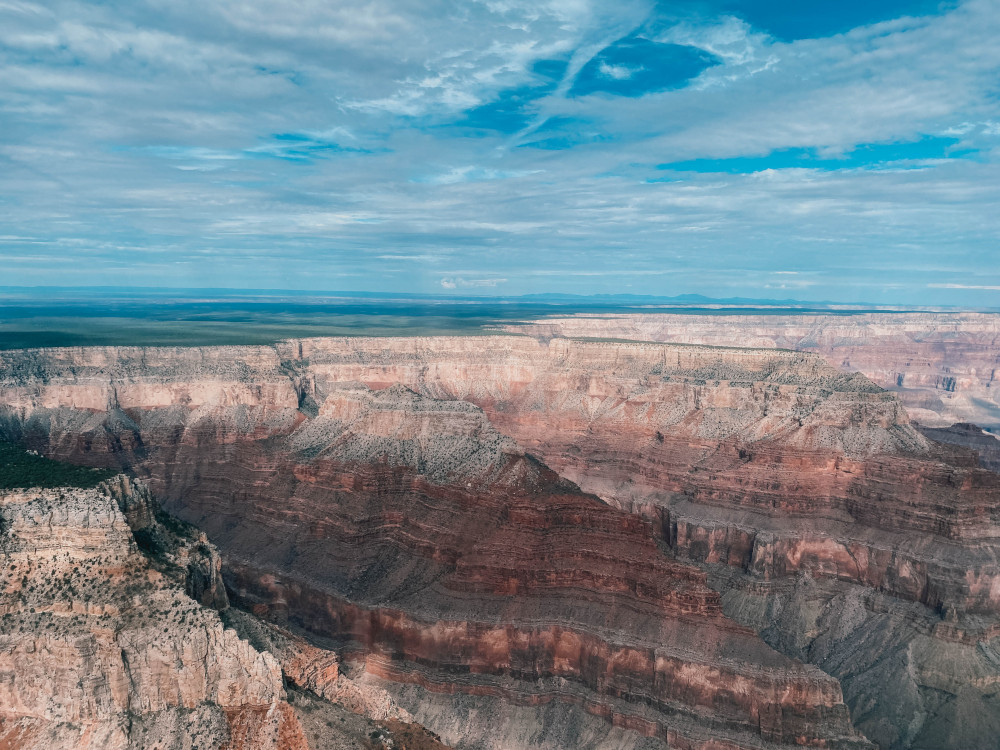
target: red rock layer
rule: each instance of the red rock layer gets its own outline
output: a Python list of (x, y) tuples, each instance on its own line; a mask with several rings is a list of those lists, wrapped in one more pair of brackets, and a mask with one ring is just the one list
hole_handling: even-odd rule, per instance
[[(641, 732), (696, 747), (864, 746), (852, 731), (836, 680), (782, 657), (721, 614), (719, 599), (698, 571), (661, 554), (647, 520), (614, 509), (568, 484), (495, 431), (479, 410), (467, 403), (435, 401), (396, 387), (376, 394), (331, 383), (328, 375), (286, 360), (290, 388), (275, 401), (211, 405), (221, 392), (248, 399), (248, 390), (221, 377), (204, 384), (176, 377), (169, 388), (185, 406), (160, 406), (162, 383), (151, 389), (153, 408), (141, 407), (145, 370), (125, 367), (128, 389), (112, 382), (117, 409), (96, 419), (99, 430), (79, 429), (92, 423), (87, 413), (36, 407), (98, 385), (100, 369), (6, 393), (29, 440), (47, 434), (50, 448), (94, 460), (105, 449), (136, 463), (174, 510), (203, 527), (236, 566), (232, 583), (237, 595), (260, 610), (323, 635), (345, 639), (384, 676), (450, 691), (513, 697), (527, 705), (544, 700), (571, 702)], [(319, 405), (312, 419), (287, 405), (310, 399)]]
[[(751, 569), (765, 578), (806, 571), (848, 579), (939, 608), (978, 613), (1000, 612), (1000, 570), (992, 561), (1000, 531), (1000, 477), (977, 466), (973, 454), (930, 443), (910, 425), (897, 400), (858, 376), (841, 375), (815, 357), (790, 352), (562, 341), (490, 340), (488, 355), (472, 356), (460, 340), (428, 339), (395, 344), (376, 340), (303, 342), (301, 346), (318, 393), (329, 383), (359, 380), (378, 388), (397, 381), (437, 397), (464, 399), (481, 405), (500, 430), (586, 489), (655, 521), (680, 553), (698, 560), (720, 560)], [(719, 520), (731, 518), (738, 528), (725, 531)]]
[[(783, 659), (721, 615), (718, 599), (697, 571), (665, 558), (655, 547), (648, 524), (587, 497), (529, 458), (500, 451), (477, 455), (495, 439), (479, 413), (440, 404), (430, 418), (409, 419), (422, 400), (392, 390), (349, 424), (319, 418), (308, 428), (323, 436), (321, 453), (306, 465), (275, 462), (274, 455), (253, 457), (262, 447), (248, 444), (235, 466), (273, 467), (252, 485), (196, 439), (200, 475), (197, 484), (180, 483), (169, 473), (157, 479), (166, 494), (195, 517), (227, 551), (235, 596), (256, 611), (327, 637), (345, 639), (384, 678), (421, 684), (431, 689), (495, 695), (529, 705), (542, 700), (567, 700), (641, 725), (651, 737), (690, 733), (692, 726), (710, 726), (734, 745), (851, 742), (837, 685)], [(440, 444), (443, 422), (478, 434), (469, 451), (454, 442)], [(321, 413), (356, 411), (357, 392), (329, 395)], [(234, 481), (240, 486), (241, 518), (230, 518), (224, 497)], [(317, 439), (303, 428), (292, 436), (301, 450)], [(557, 678), (566, 682), (539, 695), (537, 684)], [(171, 465), (183, 466), (197, 459), (183, 449)], [(464, 459), (452, 468), (447, 462), (457, 454)]]
[[(0, 396), (8, 405), (8, 429), (57, 454), (99, 462), (109, 453), (140, 465), (187, 518), (205, 525), (214, 539), (246, 566), (246, 594), (277, 614), (284, 605), (248, 583), (256, 576), (285, 576), (330, 597), (331, 605), (288, 606), (289, 617), (351, 606), (399, 613), (417, 623), (511, 624), (533, 635), (543, 623), (611, 644), (622, 635), (674, 643), (678, 633), (657, 631), (659, 621), (681, 622), (693, 612), (715, 619), (718, 609), (684, 565), (646, 579), (638, 572), (657, 551), (639, 540), (652, 529), (683, 559), (733, 567), (761, 585), (804, 575), (846, 582), (925, 605), (947, 616), (963, 640), (987, 639), (1000, 608), (1000, 571), (995, 563), (1000, 525), (1000, 479), (977, 465), (974, 454), (931, 442), (911, 426), (898, 400), (860, 376), (840, 373), (817, 356), (785, 351), (498, 337), (492, 338), (306, 340), (264, 350), (92, 351), (78, 368), (68, 366), (73, 354), (22, 353), (0, 357)], [(574, 496), (524, 457), (497, 462), (489, 456), (517, 453), (513, 443), (505, 444), (463, 402), (476, 403), (502, 432), (589, 491), (651, 522), (650, 528), (634, 517), (595, 515), (563, 499)], [(655, 669), (594, 683), (580, 666), (580, 686), (608, 706), (631, 691), (657, 702)], [(412, 646), (414, 631), (377, 627), (428, 685), (455, 668)], [(727, 732), (754, 721), (754, 702), (729, 706), (726, 698), (717, 708)], [(350, 633), (372, 653), (384, 648), (338, 619), (320, 620), (311, 627)], [(375, 409), (357, 383), (388, 389)], [(450, 405), (413, 398), (390, 386), (399, 383)], [(530, 680), (545, 673), (532, 662), (519, 667)], [(728, 637), (710, 640), (712, 665)]]

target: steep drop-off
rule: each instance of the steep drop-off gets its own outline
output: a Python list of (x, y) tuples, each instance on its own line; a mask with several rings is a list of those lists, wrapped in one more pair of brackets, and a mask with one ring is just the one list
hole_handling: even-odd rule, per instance
[[(0, 747), (15, 750), (196, 750), (447, 750), (435, 737), (419, 725), (380, 688), (346, 678), (336, 653), (228, 606), (219, 555), (200, 531), (162, 512), (147, 488), (121, 475), (100, 483), (77, 471), (81, 486), (0, 490)], [(5, 444), (8, 462), (0, 467), (0, 483), (11, 484), (18, 465), (43, 463), (45, 478), (74, 475), (72, 469), (22, 454)]]
[[(538, 343), (499, 338), (475, 353), (471, 343), (453, 339), (400, 342), (302, 342), (311, 381), (320, 392), (327, 383), (358, 378), (377, 388), (398, 381), (436, 397), (466, 399), (481, 405), (500, 429), (566, 476), (615, 505), (649, 518), (677, 556), (707, 567), (730, 615), (756, 628), (774, 647), (822, 666), (841, 681), (858, 726), (885, 747), (963, 747), (992, 742), (997, 704), (997, 620), (1000, 571), (996, 563), (1000, 477), (979, 467), (974, 453), (929, 440), (911, 425), (897, 398), (859, 375), (839, 373), (816, 356), (785, 351), (558, 340)], [(954, 730), (949, 745), (940, 733)]]
[(122, 459), (144, 473), (171, 508), (203, 528), (226, 555), (229, 586), (238, 603), (258, 615), (308, 631), (346, 649), (348, 663), (395, 691), (412, 713), (450, 741), (469, 747), (640, 747), (653, 740), (687, 748), (862, 747), (867, 743), (853, 733), (837, 682), (818, 670), (789, 660), (722, 614), (718, 594), (705, 585), (704, 573), (661, 552), (649, 522), (584, 494), (497, 432), (479, 408), (463, 401), (433, 399), (396, 385), (377, 391), (344, 381), (315, 388), (302, 360), (281, 359), (266, 350), (187, 350), (153, 362), (154, 351), (86, 351), (90, 365), (82, 366), (71, 352), (41, 353), (31, 367), (52, 368), (32, 385), (4, 385), (9, 431), (58, 454), (82, 460)]
[(777, 347), (817, 353), (840, 370), (861, 372), (877, 384), (898, 394), (913, 418), (932, 427), (944, 427), (956, 422), (971, 422), (1000, 431), (1000, 313), (901, 313), (883, 312), (861, 314), (828, 313), (755, 315), (733, 314), (626, 314), (543, 319), (522, 325), (510, 325), (507, 329), (544, 337), (596, 337), (723, 346), (770, 348)]
[[(120, 461), (145, 474), (176, 512), (203, 525), (233, 565), (229, 583), (242, 604), (262, 614), (341, 641), (368, 675), (381, 677), (418, 717), (447, 738), (476, 745), (475, 727), (503, 715), (517, 733), (496, 746), (633, 746), (587, 715), (685, 746), (720, 740), (736, 745), (852, 742), (835, 683), (776, 655), (721, 612), (750, 626), (781, 652), (821, 666), (840, 681), (856, 725), (885, 748), (990, 746), (997, 714), (1000, 480), (964, 448), (933, 442), (911, 425), (897, 398), (859, 375), (842, 373), (814, 355), (775, 350), (493, 337), (477, 338), (303, 340), (266, 348), (60, 350), (8, 353), (0, 357), (0, 396), (6, 433), (48, 453), (96, 464)], [(587, 496), (523, 453), (525, 449), (614, 508)], [(584, 729), (585, 743), (552, 729), (570, 724)]]
[[(287, 750), (307, 747), (295, 714), (285, 701), (279, 664), (224, 628), (217, 612), (201, 605), (193, 596), (214, 604), (226, 599), (218, 574), (218, 558), (203, 541), (172, 532), (157, 522), (148, 492), (121, 477), (95, 489), (11, 490), (0, 492), (0, 610), (0, 746), (27, 750), (214, 747)], [(156, 545), (162, 564), (155, 567), (136, 545), (137, 538)]]

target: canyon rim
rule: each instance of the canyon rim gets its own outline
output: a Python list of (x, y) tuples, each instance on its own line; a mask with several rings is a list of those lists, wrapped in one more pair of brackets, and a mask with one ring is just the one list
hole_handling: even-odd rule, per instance
[[(996, 735), (1000, 592), (997, 549), (1000, 485), (988, 434), (979, 428), (930, 428), (913, 422), (898, 395), (812, 351), (615, 339), (592, 327), (632, 325), (631, 319), (589, 318), (533, 322), (531, 335), (300, 339), (267, 346), (57, 348), (0, 352), (0, 429), (12, 446), (89, 470), (126, 473), (94, 490), (14, 489), (4, 502), (10, 674), (3, 712), (9, 742), (104, 743), (114, 730), (121, 746), (186, 747), (182, 727), (230, 747), (312, 747), (294, 696), (302, 692), (323, 711), (354, 712), (392, 736), (388, 721), (455, 748), (987, 747)], [(898, 366), (899, 352), (880, 345), (888, 318), (872, 337), (862, 316), (856, 341), (875, 375)], [(85, 672), (105, 663), (105, 681), (62, 691), (72, 678), (40, 681), (73, 653)], [(112, 579), (99, 596), (74, 579), (82, 565)], [(217, 643), (184, 657), (203, 621)], [(574, 324), (604, 336), (565, 338), (552, 329)], [(985, 328), (977, 361), (995, 351), (992, 323)], [(219, 667), (187, 683), (199, 659)], [(951, 383), (930, 379), (926, 386), (952, 395)], [(933, 369), (958, 372), (960, 362), (943, 359)]]

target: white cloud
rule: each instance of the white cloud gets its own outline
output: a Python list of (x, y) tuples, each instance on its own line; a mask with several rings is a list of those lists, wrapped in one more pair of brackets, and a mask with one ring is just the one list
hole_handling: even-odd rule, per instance
[[(765, 69), (779, 60), (777, 54), (770, 50), (771, 41), (766, 33), (752, 29), (744, 20), (730, 16), (724, 16), (717, 19), (708, 19), (700, 23), (689, 21), (679, 23), (669, 27), (657, 36), (657, 42), (692, 46), (706, 51), (720, 59), (728, 70), (722, 78), (734, 78), (734, 71), (739, 70), (744, 76)], [(717, 76), (719, 71), (713, 71), (712, 75)]]
[(599, 70), (600, 74), (608, 78), (619, 81), (631, 79), (637, 72), (641, 72), (642, 68), (633, 68), (623, 65), (612, 65), (602, 61), (599, 66)]
[[(581, 0), (470, 2), (376, 0), (363, 7), (307, 0), (294, 8), (263, 0), (210, 2), (141, 0), (116, 6), (65, 0), (57, 14), (38, 5), (0, 0), (0, 199), (5, 201), (0, 233), (11, 238), (0, 250), (0, 261), (48, 252), (50, 274), (80, 258), (97, 283), (128, 260), (147, 283), (167, 283), (164, 268), (199, 268), (168, 283), (199, 282), (212, 273), (266, 287), (295, 281), (321, 286), (353, 273), (362, 287), (544, 291), (548, 288), (606, 290), (621, 283), (685, 284), (671, 292), (710, 291), (712, 286), (798, 281), (787, 268), (820, 268), (810, 292), (829, 297), (904, 281), (917, 302), (935, 288), (944, 300), (993, 290), (963, 283), (997, 264), (1000, 108), (993, 96), (1000, 60), (1000, 15), (989, 0), (969, 0), (950, 13), (928, 19), (899, 21), (831, 38), (779, 43), (731, 16), (687, 22), (662, 31), (655, 40), (697, 46), (722, 60), (686, 88), (635, 98), (567, 97), (576, 76), (606, 45), (646, 25), (653, 3), (637, 0), (613, 4)], [(654, 165), (679, 160), (764, 155), (774, 149), (801, 148), (836, 157), (862, 143), (915, 140), (937, 134), (961, 139), (960, 148), (979, 148), (978, 161), (928, 160), (920, 171), (889, 172), (770, 169), (751, 175), (658, 172)], [(470, 106), (493, 105), (499, 119), (517, 109), (517, 97), (548, 81), (548, 89), (502, 132), (470, 131), (461, 124)], [(567, 63), (562, 80), (552, 81), (534, 70), (540, 59)], [(721, 278), (718, 268), (751, 264), (758, 274)], [(9, 284), (27, 277), (20, 261), (3, 266)], [(525, 141), (545, 139), (557, 148), (519, 148)], [(628, 75), (630, 68), (605, 64), (605, 75)], [(299, 137), (328, 153), (313, 159)], [(133, 261), (139, 254), (161, 257), (163, 265)], [(341, 155), (337, 143), (359, 151)]]
[(927, 285), (928, 288), (947, 289), (985, 290), (994, 291), (1000, 291), (1000, 285), (985, 285), (963, 284), (949, 283), (951, 284), (932, 283)]
[(454, 167), (443, 172), (416, 179), (415, 182), (433, 185), (448, 185), (472, 182), (508, 179), (540, 173), (543, 170), (502, 170), (469, 165), (461, 167)]
[(499, 285), (507, 283), (507, 278), (479, 278), (469, 279), (462, 277), (445, 277), (440, 279), (439, 285), (444, 289), (469, 288), (494, 288)]

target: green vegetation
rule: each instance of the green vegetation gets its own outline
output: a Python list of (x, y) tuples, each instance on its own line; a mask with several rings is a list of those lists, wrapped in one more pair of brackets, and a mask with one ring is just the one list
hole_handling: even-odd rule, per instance
[(27, 320), (0, 321), (0, 350), (27, 348), (78, 346), (176, 346), (269, 345), (284, 339), (329, 336), (394, 336), (491, 334), (496, 332), (485, 328), (485, 322), (432, 318), (412, 318), (386, 315), (382, 316), (345, 316), (278, 322), (188, 320), (170, 321), (121, 318), (39, 318)]
[[(158, 523), (142, 528), (133, 529), (133, 535), (140, 550), (162, 570), (162, 566), (171, 563), (169, 553), (173, 551), (186, 540), (194, 539), (199, 534), (196, 527), (172, 516), (157, 506), (154, 514)], [(209, 548), (200, 543), (193, 548), (205, 559), (211, 555)]]
[(29, 452), (20, 446), (9, 442), (0, 441), (0, 489), (31, 488), (35, 487), (48, 488), (70, 487), (83, 488), (92, 488), (101, 482), (119, 473), (109, 469), (94, 469), (48, 459), (39, 455)]
[(478, 298), (390, 297), (285, 293), (280, 295), (220, 294), (218, 290), (163, 295), (76, 291), (40, 295), (14, 295), (0, 287), (0, 350), (68, 346), (124, 345), (157, 346), (266, 345), (285, 339), (326, 336), (379, 336), (480, 335), (497, 333), (506, 324), (577, 314), (663, 312), (695, 315), (816, 313), (848, 315), (850, 311), (815, 310), (802, 307), (698, 307), (658, 304), (643, 298)]

